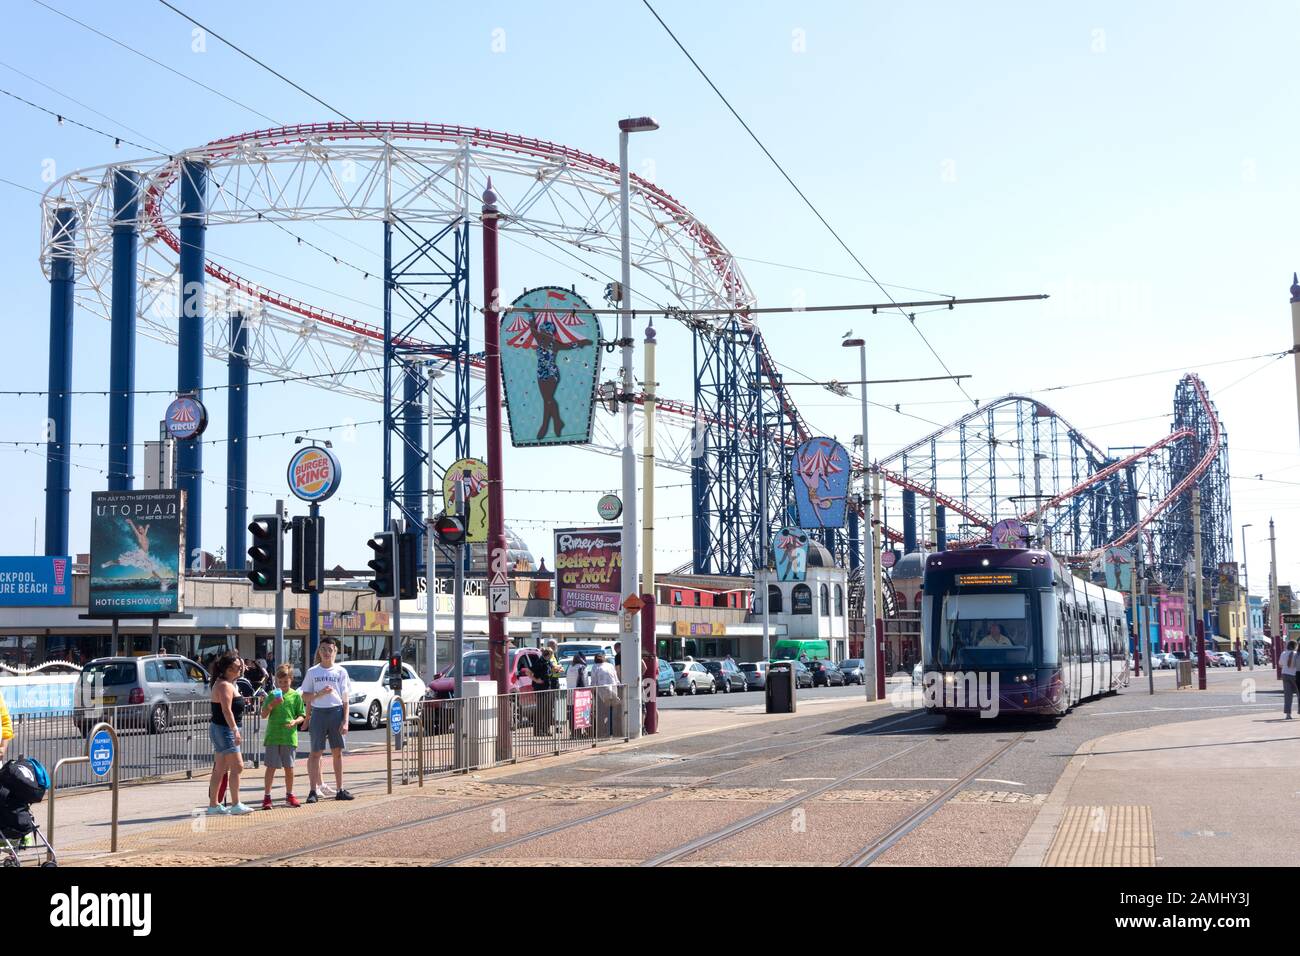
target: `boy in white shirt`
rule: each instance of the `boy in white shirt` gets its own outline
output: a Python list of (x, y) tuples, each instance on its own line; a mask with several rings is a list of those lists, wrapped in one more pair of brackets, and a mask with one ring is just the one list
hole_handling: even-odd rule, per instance
[(348, 729), (347, 703), (350, 692), (350, 681), (347, 670), (335, 662), (337, 646), (332, 639), (321, 641), (317, 654), (318, 663), (309, 669), (300, 688), (301, 696), (308, 706), (307, 714), (311, 743), (308, 765), (311, 790), (306, 801), (310, 804), (319, 801), (318, 791), (322, 786), (321, 758), (327, 739), (331, 748), (337, 800), (353, 800), (354, 796), (344, 788), (342, 760), (345, 735)]

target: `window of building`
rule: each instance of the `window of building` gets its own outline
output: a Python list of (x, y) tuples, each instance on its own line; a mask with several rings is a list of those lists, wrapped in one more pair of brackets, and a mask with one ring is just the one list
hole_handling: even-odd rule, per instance
[(37, 645), (37, 636), (0, 636), (0, 663), (15, 667), (31, 667), (39, 663), (36, 659)]
[(844, 593), (841, 585), (836, 585), (836, 606), (835, 613), (837, 617), (842, 618), (845, 616), (844, 600)]
[(779, 614), (783, 612), (783, 598), (782, 593), (779, 587), (775, 585), (768, 585), (768, 610), (769, 614)]
[(820, 593), (820, 606), (821, 616), (826, 617), (830, 617), (831, 611), (829, 589), (826, 584), (822, 584), (819, 589)]
[(809, 615), (813, 614), (811, 588), (805, 584), (797, 584), (792, 590), (792, 613), (796, 615)]

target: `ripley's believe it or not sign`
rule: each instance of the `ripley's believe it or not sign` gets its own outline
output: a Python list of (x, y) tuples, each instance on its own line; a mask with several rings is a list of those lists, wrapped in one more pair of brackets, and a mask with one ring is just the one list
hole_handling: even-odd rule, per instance
[(600, 362), (600, 325), (587, 302), (571, 290), (555, 287), (543, 287), (530, 290), (517, 297), (501, 318), (501, 362), (503, 383), (513, 445), (526, 446), (583, 443), (590, 441), (593, 409)]
[(90, 537), (90, 574), (89, 611), (92, 616), (115, 617), (146, 617), (171, 614), (182, 610), (182, 543), (184, 539), (184, 491), (174, 490), (93, 492)]
[(560, 529), (555, 532), (556, 613), (567, 616), (587, 613), (604, 614), (619, 614), (622, 598), (621, 570), (622, 566), (622, 529), (597, 528), (593, 529)]
[(315, 503), (326, 500), (336, 492), (341, 478), (341, 467), (336, 457), (327, 449), (315, 445), (298, 451), (291, 457), (287, 471), (287, 482), (293, 494), (302, 500)]
[(834, 440), (826, 438), (812, 438), (798, 446), (792, 459), (792, 474), (799, 527), (807, 529), (816, 528), (842, 528), (845, 523), (847, 498), (850, 475), (850, 461), (846, 449)]

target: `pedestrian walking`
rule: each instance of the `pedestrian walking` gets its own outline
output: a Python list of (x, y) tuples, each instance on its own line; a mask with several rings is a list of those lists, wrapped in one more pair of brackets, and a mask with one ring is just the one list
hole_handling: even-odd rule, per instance
[(542, 658), (540, 664), (531, 674), (535, 701), (534, 729), (538, 736), (552, 736), (554, 708), (557, 694), (551, 692), (559, 690), (559, 678), (562, 672), (554, 653), (550, 647), (542, 649)]
[(350, 691), (350, 681), (347, 670), (336, 663), (337, 645), (331, 640), (325, 640), (319, 645), (316, 664), (308, 670), (300, 688), (301, 697), (309, 707), (307, 714), (307, 726), (310, 731), (311, 746), (308, 763), (310, 790), (306, 803), (316, 803), (319, 799), (319, 791), (323, 786), (321, 759), (327, 741), (331, 749), (337, 800), (351, 800), (355, 798), (344, 787), (342, 762), (344, 739), (348, 726), (346, 707)]
[(1285, 719), (1292, 719), (1292, 704), (1293, 698), (1297, 693), (1297, 665), (1300, 661), (1300, 655), (1297, 651), (1297, 642), (1293, 640), (1287, 642), (1287, 649), (1281, 656)]
[[(243, 768), (242, 737), (239, 726), (245, 703), (236, 690), (235, 683), (239, 676), (240, 669), (235, 654), (227, 653), (217, 658), (212, 670), (213, 684), (211, 695), (210, 739), (214, 749), (214, 764), (209, 786), (208, 815), (241, 814), (251, 813), (252, 809), (239, 801), (239, 778)], [(229, 775), (229, 790), (235, 802), (227, 808), (218, 795), (222, 777)]]
[(286, 805), (297, 808), (300, 804), (293, 792), (294, 766), (298, 744), (298, 729), (305, 721), (305, 705), (300, 692), (292, 689), (292, 666), (282, 664), (275, 672), (275, 689), (266, 697), (262, 710), (262, 718), (267, 721), (264, 745), (266, 768), (262, 809), (269, 810), (273, 806), (271, 793), (276, 769), (282, 769), (285, 777)]
[(604, 654), (598, 652), (594, 657), (595, 664), (592, 670), (592, 685), (596, 688), (597, 706), (597, 726), (606, 730), (609, 735), (613, 735), (613, 721), (617, 704), (619, 699), (617, 688), (619, 682), (617, 673), (614, 666), (608, 662)]

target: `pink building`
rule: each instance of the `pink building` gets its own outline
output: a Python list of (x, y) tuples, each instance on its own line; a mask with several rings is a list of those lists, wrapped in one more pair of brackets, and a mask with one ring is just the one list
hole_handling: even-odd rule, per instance
[(1185, 598), (1182, 593), (1167, 593), (1159, 595), (1159, 620), (1161, 636), (1161, 649), (1166, 652), (1179, 652), (1188, 650), (1187, 634), (1188, 620)]

